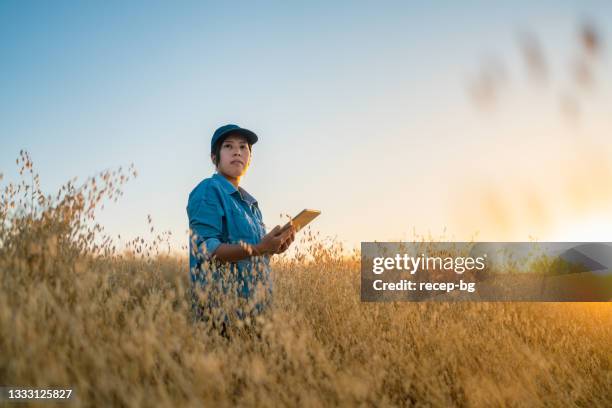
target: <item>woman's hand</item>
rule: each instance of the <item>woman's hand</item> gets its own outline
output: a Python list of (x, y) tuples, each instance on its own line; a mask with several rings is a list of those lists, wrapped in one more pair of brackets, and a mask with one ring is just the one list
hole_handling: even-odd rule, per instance
[(295, 236), (294, 227), (292, 226), (286, 230), (280, 233), (279, 232), (281, 228), (280, 225), (276, 225), (269, 233), (265, 235), (257, 245), (255, 245), (255, 251), (261, 254), (278, 254), (284, 252), (294, 240)]
[(286, 251), (294, 240), (295, 238), (295, 231), (293, 226), (289, 227), (290, 234), (281, 245), (278, 253), (282, 253)]

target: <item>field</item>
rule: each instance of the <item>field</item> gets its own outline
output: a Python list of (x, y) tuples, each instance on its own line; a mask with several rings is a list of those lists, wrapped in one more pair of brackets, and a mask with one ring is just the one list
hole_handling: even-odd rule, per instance
[(256, 322), (260, 336), (245, 328), (236, 332), (229, 341), (210, 331), (204, 323), (193, 324), (190, 316), (187, 259), (163, 255), (161, 239), (151, 243), (135, 238), (127, 251), (119, 253), (95, 225), (95, 210), (102, 201), (120, 196), (120, 185), (130, 177), (120, 171), (103, 173), (75, 189), (69, 182), (55, 198), (41, 193), (27, 153), (21, 157), (23, 188), (5, 186), (0, 204), (0, 384), (8, 386), (73, 389), (79, 406), (187, 406), (280, 405), (321, 406), (331, 405), (394, 406), (612, 406), (612, 307), (610, 303), (406, 303), (366, 304), (359, 301), (359, 258), (342, 256), (338, 246), (313, 234), (302, 236), (301, 248), (315, 261), (282, 259), (274, 264), (274, 304), (268, 315)]

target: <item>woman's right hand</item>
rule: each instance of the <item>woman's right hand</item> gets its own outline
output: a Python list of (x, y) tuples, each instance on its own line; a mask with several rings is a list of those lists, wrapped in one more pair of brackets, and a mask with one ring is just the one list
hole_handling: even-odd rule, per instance
[(259, 243), (255, 246), (255, 250), (261, 254), (275, 254), (279, 253), (282, 245), (285, 241), (293, 232), (293, 226), (279, 234), (280, 229), (281, 229), (280, 225), (276, 225), (270, 232), (263, 237)]

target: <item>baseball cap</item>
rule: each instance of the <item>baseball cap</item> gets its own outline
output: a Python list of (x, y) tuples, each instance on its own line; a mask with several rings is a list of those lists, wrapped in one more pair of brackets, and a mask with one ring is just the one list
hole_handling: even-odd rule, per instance
[(241, 127), (235, 124), (228, 124), (218, 128), (214, 133), (211, 140), (211, 154), (214, 150), (214, 147), (217, 142), (223, 138), (231, 133), (236, 133), (241, 135), (245, 137), (250, 145), (254, 144), (258, 141), (258, 137), (255, 133), (250, 130)]

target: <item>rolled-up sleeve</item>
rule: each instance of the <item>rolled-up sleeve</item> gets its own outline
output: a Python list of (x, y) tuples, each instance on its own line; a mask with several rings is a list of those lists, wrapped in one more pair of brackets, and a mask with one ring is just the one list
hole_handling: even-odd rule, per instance
[(195, 197), (188, 202), (187, 210), (189, 219), (189, 224), (192, 236), (190, 242), (192, 254), (195, 254), (200, 262), (211, 257), (214, 253), (221, 243), (223, 210), (219, 202), (203, 197)]

